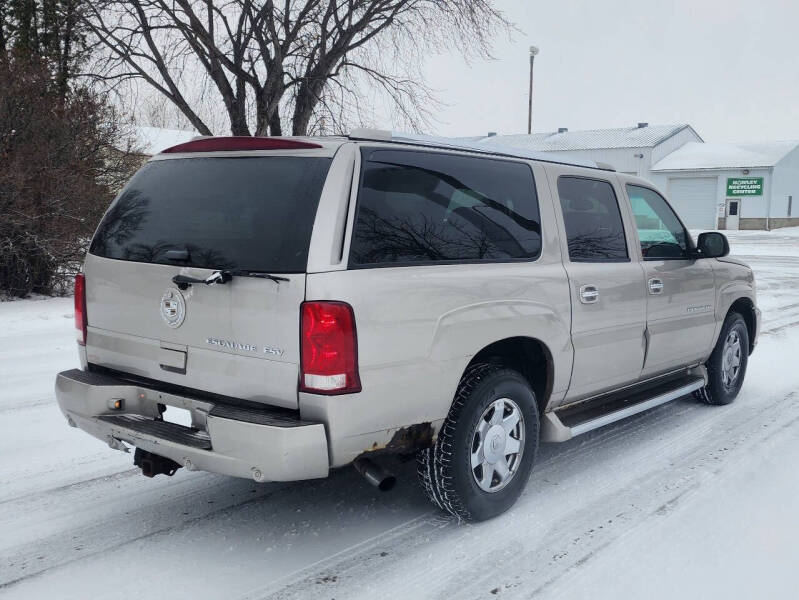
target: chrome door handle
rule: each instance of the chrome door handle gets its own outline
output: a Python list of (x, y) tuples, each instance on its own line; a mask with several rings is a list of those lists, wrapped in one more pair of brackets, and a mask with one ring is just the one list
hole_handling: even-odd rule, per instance
[(580, 299), (581, 303), (586, 304), (596, 303), (598, 301), (600, 296), (599, 291), (596, 286), (592, 285), (584, 285), (580, 287)]
[(655, 295), (661, 294), (663, 290), (664, 286), (662, 280), (657, 278), (653, 278), (648, 280), (648, 286), (650, 294)]

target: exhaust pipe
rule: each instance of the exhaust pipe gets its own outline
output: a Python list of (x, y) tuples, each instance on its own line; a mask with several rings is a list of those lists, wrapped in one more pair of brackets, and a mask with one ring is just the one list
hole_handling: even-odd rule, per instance
[(376, 487), (381, 491), (385, 492), (391, 490), (396, 483), (396, 477), (369, 459), (368, 458), (360, 457), (353, 462), (355, 469), (365, 478), (367, 482)]

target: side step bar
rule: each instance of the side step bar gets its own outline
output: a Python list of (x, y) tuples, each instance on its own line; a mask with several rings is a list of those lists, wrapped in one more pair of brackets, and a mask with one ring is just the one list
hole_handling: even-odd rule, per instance
[(551, 411), (545, 414), (542, 422), (541, 441), (548, 442), (562, 442), (582, 434), (626, 418), (680, 398), (700, 389), (706, 385), (706, 374), (703, 366), (679, 377), (634, 387), (620, 392), (616, 392)]

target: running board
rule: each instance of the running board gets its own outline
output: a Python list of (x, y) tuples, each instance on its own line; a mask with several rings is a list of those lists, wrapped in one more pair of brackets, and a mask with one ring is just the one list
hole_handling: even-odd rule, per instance
[(680, 398), (700, 389), (706, 385), (704, 370), (694, 369), (692, 373), (664, 381), (652, 383), (605, 395), (546, 413), (543, 419), (541, 435), (541, 442), (562, 442), (582, 434), (626, 418)]

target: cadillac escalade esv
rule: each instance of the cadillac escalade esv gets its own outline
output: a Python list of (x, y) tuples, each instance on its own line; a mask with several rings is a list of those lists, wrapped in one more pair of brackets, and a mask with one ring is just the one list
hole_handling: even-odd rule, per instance
[(663, 195), (648, 182), (599, 165), (511, 149), (504, 151), (366, 129), (342, 138), (199, 138), (155, 155), (122, 190), (101, 221), (75, 286), (75, 315), (81, 367), (57, 375), (56, 396), (68, 423), (123, 451), (135, 446), (134, 461), (146, 475), (172, 474), (179, 468), (209, 471), (266, 482), (326, 477), (332, 469), (353, 463), (371, 482), (386, 489), (393, 480), (380, 464), (386, 454), (416, 455), (421, 483), (434, 504), (460, 518), (480, 520), (500, 514), (515, 502), (529, 479), (539, 442), (559, 442), (688, 394), (715, 405), (732, 403), (741, 388), (760, 323), (752, 269), (728, 257), (729, 247), (723, 234), (707, 231), (694, 240)]

